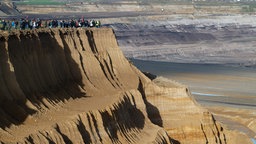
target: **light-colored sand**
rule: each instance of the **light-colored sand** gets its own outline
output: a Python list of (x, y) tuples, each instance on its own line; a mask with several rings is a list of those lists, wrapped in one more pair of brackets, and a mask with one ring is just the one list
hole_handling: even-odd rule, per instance
[(151, 72), (157, 75), (172, 79), (181, 83), (188, 86), (191, 90), (192, 95), (194, 93), (195, 98), (199, 104), (208, 109), (216, 115), (216, 119), (223, 123), (227, 124), (230, 129), (234, 129), (245, 133), (252, 138), (256, 136), (256, 126), (255, 122), (256, 116), (255, 106), (256, 100), (256, 90), (255, 92), (256, 80), (255, 82), (256, 74), (255, 76), (256, 69), (249, 68), (235, 67), (216, 65), (185, 64), (181, 64), (165, 62), (157, 62), (137, 60), (133, 59), (133, 63), (139, 68), (143, 71)]

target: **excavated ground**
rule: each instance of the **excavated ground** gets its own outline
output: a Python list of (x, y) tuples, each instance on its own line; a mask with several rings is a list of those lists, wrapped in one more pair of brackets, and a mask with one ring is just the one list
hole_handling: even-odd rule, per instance
[[(212, 106), (204, 105), (212, 112), (218, 115), (216, 120), (229, 124), (229, 128), (220, 125), (208, 111), (199, 107), (186, 87), (175, 82), (159, 78), (152, 82), (125, 59), (118, 47), (112, 30), (104, 29), (98, 30), (94, 29), (80, 30), (42, 30), (7, 33), (1, 31), (0, 46), (0, 115), (0, 143), (133, 143), (249, 143), (255, 132), (255, 110), (244, 110), (222, 106)], [(75, 6), (65, 7), (43, 7), (19, 6), (19, 10), (30, 17), (50, 18), (54, 17), (59, 19), (85, 16), (89, 19), (94, 18), (100, 18), (104, 24), (109, 23), (114, 29), (119, 43), (126, 56), (141, 59), (174, 62), (208, 64), (222, 64), (236, 66), (256, 67), (255, 52), (255, 25), (254, 16), (246, 15), (232, 15), (241, 12), (241, 6), (216, 6), (170, 5), (151, 5), (123, 4), (120, 12), (120, 5), (91, 5)], [(213, 103), (213, 98), (197, 96), (198, 101), (207, 101)], [(232, 131), (227, 129), (239, 130), (248, 135)], [(11, 17), (1, 12), (2, 17)], [(85, 10), (91, 13), (80, 13)], [(24, 17), (15, 15), (14, 17)]]
[(209, 64), (218, 64), (254, 67), (256, 64), (255, 53), (256, 24), (253, 20), (255, 16), (245, 15), (236, 15), (226, 16), (218, 15), (214, 16), (208, 15), (169, 15), (163, 16), (140, 17), (136, 19), (132, 18), (124, 22), (116, 23), (111, 24), (116, 33), (119, 44), (125, 55), (130, 58), (155, 61), (160, 61), (182, 63)]
[(132, 58), (131, 61), (142, 70), (148, 72), (184, 83), (190, 87), (198, 102), (215, 114), (217, 119), (228, 125), (231, 129), (235, 129), (247, 134), (247, 135), (255, 139), (255, 95), (255, 68), (256, 64), (255, 53), (256, 24), (253, 20), (255, 16), (245, 15), (193, 15), (189, 16), (179, 15), (163, 16), (141, 17), (135, 22), (127, 21), (124, 23), (115, 23), (111, 25), (115, 30), (120, 47), (128, 58)]
[(191, 96), (189, 90), (184, 86), (168, 81), (161, 83), (153, 82), (145, 76), (126, 59), (118, 47), (113, 30), (109, 28), (99, 29), (42, 29), (30, 31), (15, 31), (10, 33), (2, 32), (0, 40), (0, 62), (1, 66), (0, 93), (0, 111), (1, 115), (0, 122), (0, 142), (5, 143), (120, 143), (241, 143), (251, 143), (250, 139), (246, 135), (230, 130), (218, 123), (208, 111), (199, 107)]
[(18, 31), (10, 34), (6, 33), (2, 33), (1, 40), (1, 112), (2, 116), (0, 120), (1, 126), (0, 140), (4, 143), (12, 143), (16, 142), (27, 143), (94, 143), (131, 142), (136, 143), (138, 140), (147, 142), (158, 142), (165, 141), (170, 142), (168, 137), (163, 129), (152, 124), (146, 117), (145, 106), (139, 91), (137, 89), (140, 77), (135, 69), (124, 57), (118, 47), (113, 33), (111, 29), (68, 29), (58, 30), (43, 29), (32, 31)]

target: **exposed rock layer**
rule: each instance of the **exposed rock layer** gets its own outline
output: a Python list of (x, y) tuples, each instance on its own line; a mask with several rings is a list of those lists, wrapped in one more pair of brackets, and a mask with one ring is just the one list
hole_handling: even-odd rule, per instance
[[(131, 22), (126, 24), (120, 23), (111, 25), (115, 30), (117, 38), (121, 48), (126, 56), (132, 58), (153, 61), (160, 61), (180, 63), (211, 64), (218, 64), (242, 66), (251, 67), (255, 67), (256, 63), (254, 45), (255, 47), (255, 23), (248, 22), (252, 17), (244, 17), (241, 19), (241, 16), (227, 17), (216, 16), (216, 17), (197, 18), (195, 19), (181, 17), (175, 18), (164, 17), (168, 20), (162, 20), (158, 17), (154, 20), (143, 19), (136, 24)], [(236, 21), (236, 19), (240, 19), (242, 22)]]
[(118, 46), (112, 29), (104, 28), (100, 29), (43, 29), (31, 31), (16, 31), (9, 34), (2, 31), (0, 41), (0, 112), (0, 140), (4, 143), (12, 143), (16, 142), (25, 143), (250, 143), (248, 138), (244, 135), (229, 131), (218, 124), (210, 113), (197, 106), (186, 87), (174, 84), (175, 86), (169, 88), (169, 82), (164, 85), (157, 85), (146, 77), (142, 73), (126, 60)]
[(211, 6), (186, 3), (177, 4), (169, 3), (171, 4), (151, 3), (149, 2), (148, 4), (138, 3), (130, 4), (132, 3), (107, 3), (103, 4), (91, 3), (92, 4), (85, 3), (81, 4), (81, 3), (76, 4), (58, 5), (17, 5), (17, 8), (21, 13), (26, 14), (41, 13), (39, 14), (54, 13), (61, 13), (66, 12), (64, 13), (81, 12), (128, 12), (135, 11), (156, 12), (160, 12), (163, 14), (169, 13), (174, 14), (199, 14), (206, 13), (215, 14), (240, 13), (243, 11), (242, 6), (237, 5), (237, 6), (233, 5), (231, 6), (228, 4), (220, 6), (218, 5), (209, 5)]

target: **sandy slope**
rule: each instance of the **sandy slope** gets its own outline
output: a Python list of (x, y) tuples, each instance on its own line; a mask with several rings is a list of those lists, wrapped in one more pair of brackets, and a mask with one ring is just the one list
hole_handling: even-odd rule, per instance
[(189, 64), (149, 61), (135, 60), (133, 59), (132, 61), (140, 70), (150, 72), (160, 76), (180, 82), (188, 86), (191, 92), (194, 96), (196, 101), (204, 107), (206, 107), (209, 111), (213, 112), (216, 119), (228, 125), (230, 129), (234, 129), (247, 134), (249, 137), (253, 138), (256, 136), (255, 129), (255, 120), (256, 116), (255, 111), (255, 104), (256, 100), (255, 95), (255, 72), (256, 70), (251, 68), (233, 67), (218, 65)]
[(17, 31), (10, 34), (2, 32), (0, 40), (0, 62), (1, 68), (0, 73), (1, 77), (0, 82), (0, 127), (0, 141), (4, 143), (12, 143), (16, 142), (25, 143), (208, 143), (250, 143), (250, 139), (244, 135), (227, 129), (219, 124), (207, 110), (200, 108), (194, 101), (186, 87), (174, 84), (162, 86), (158, 86), (146, 77), (125, 58), (118, 46), (112, 29), (103, 28), (101, 29), (43, 29), (31, 31)]

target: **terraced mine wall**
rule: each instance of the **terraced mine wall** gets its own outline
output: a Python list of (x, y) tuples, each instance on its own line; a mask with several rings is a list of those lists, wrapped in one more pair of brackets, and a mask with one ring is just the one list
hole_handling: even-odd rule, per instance
[(151, 4), (124, 4), (126, 3), (118, 4), (89, 4), (83, 3), (85, 4), (69, 5), (17, 5), (17, 8), (21, 13), (26, 14), (40, 14), (55, 13), (59, 13), (63, 14), (64, 11), (64, 13), (81, 12), (157, 12), (163, 14), (168, 14), (166, 13), (173, 14), (203, 14), (201, 13), (208, 14), (228, 14), (230, 13), (235, 14), (242, 13), (245, 6), (237, 4), (238, 5), (232, 4), (228, 4), (223, 3), (223, 5), (219, 4), (211, 5), (210, 3), (209, 5), (193, 4), (189, 3), (185, 4), (186, 3), (180, 4), (157, 4), (159, 3)]
[(42, 29), (30, 31), (23, 31), (1, 32), (0, 43), (0, 143), (144, 143), (170, 143), (174, 144), (183, 143), (250, 143), (250, 139), (244, 135), (227, 129), (216, 121), (210, 113), (198, 106), (191, 96), (189, 91), (186, 87), (166, 81), (153, 82), (143, 74), (126, 59), (119, 48), (113, 30), (109, 28), (102, 28), (98, 29)]

